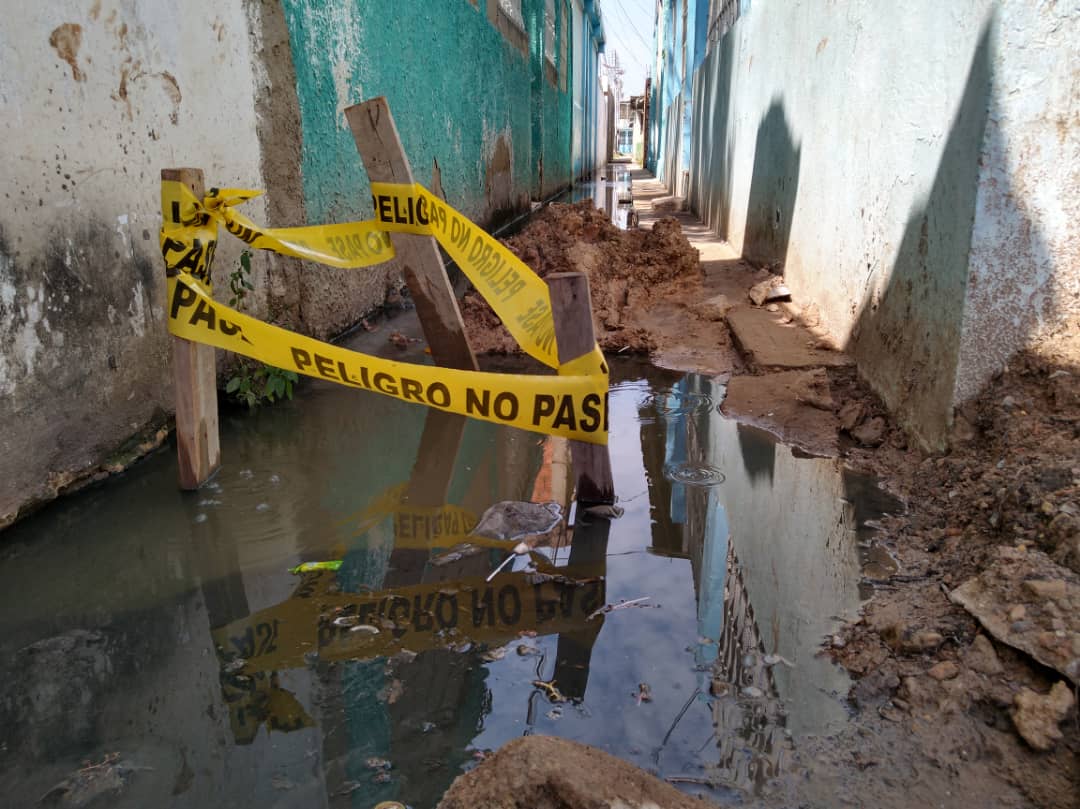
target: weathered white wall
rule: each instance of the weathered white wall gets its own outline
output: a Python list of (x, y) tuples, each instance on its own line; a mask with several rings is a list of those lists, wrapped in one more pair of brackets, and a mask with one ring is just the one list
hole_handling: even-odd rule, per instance
[(980, 160), (979, 185), (955, 396), (957, 403), (976, 395), (986, 379), (1002, 367), (1012, 353), (1035, 340), (1044, 339), (1065, 328), (1080, 329), (1080, 65), (1080, 6), (1074, 2), (1002, 3), (992, 39), (993, 91)]
[[(261, 187), (249, 32), (243, 6), (198, 0), (182, 4), (63, 0), (59, 2), (8, 4), (0, 34), (0, 127), (4, 204), (0, 214), (0, 478), (0, 526), (30, 500), (47, 498), (98, 464), (109, 451), (171, 404), (164, 308), (164, 277), (158, 245), (160, 168), (172, 166), (203, 167), (208, 183)], [(240, 242), (222, 239), (215, 263), (219, 285), (236, 265)], [(265, 221), (265, 209), (259, 201), (249, 206), (252, 217)]]
[(970, 396), (1030, 332), (1052, 328), (1061, 311), (1043, 303), (1051, 288), (1067, 291), (1076, 287), (1076, 46), (1080, 33), (1075, 4), (1025, 0), (892, 3), (881, 0), (854, 0), (840, 4), (756, 1), (710, 52), (695, 78), (695, 141), (690, 194), (692, 207), (750, 260), (781, 266), (798, 303), (816, 305), (824, 325), (856, 355), (863, 373), (912, 432), (927, 444), (940, 445), (947, 433), (956, 396)]

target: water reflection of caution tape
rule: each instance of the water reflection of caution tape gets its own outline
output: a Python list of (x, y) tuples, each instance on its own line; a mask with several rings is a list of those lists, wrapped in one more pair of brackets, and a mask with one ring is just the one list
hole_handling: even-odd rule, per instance
[[(418, 185), (372, 184), (378, 221), (294, 228), (262, 229), (233, 208), (260, 192), (229, 189), (214, 191), (200, 202), (182, 183), (167, 181), (162, 184), (163, 210), (173, 210), (175, 222), (165, 221), (160, 242), (168, 270), (168, 320), (170, 332), (182, 338), (228, 350), (280, 368), (463, 415), (520, 428), (600, 444), (607, 444), (607, 367), (599, 347), (565, 364), (559, 364), (550, 299), (546, 284), (504, 246), (451, 207)], [(213, 257), (218, 222), (251, 246), (349, 269), (378, 264), (394, 256), (387, 230), (433, 235), (483, 295), (525, 351), (558, 371), (558, 376), (483, 373), (392, 361), (342, 348), (273, 326), (214, 301), (207, 271)]]
[[(588, 617), (605, 603), (605, 580), (590, 569), (559, 568), (559, 577), (516, 572), (500, 574), (490, 582), (481, 577), (408, 586), (385, 591), (354, 594), (331, 592), (330, 585), (338, 580), (334, 571), (318, 570), (303, 573), (292, 598), (212, 631), (213, 638), (225, 657), (243, 661), (242, 674), (305, 666), (305, 653), (323, 660), (367, 659), (391, 655), (404, 648), (415, 652), (453, 646), (467, 640), (496, 647), (517, 637), (522, 631), (555, 634), (589, 628)], [(334, 616), (349, 616), (351, 621), (333, 620)]]

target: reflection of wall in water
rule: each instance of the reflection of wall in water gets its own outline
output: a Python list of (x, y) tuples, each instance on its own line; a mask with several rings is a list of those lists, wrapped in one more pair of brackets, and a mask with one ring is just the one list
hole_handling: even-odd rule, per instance
[(714, 682), (727, 684), (727, 693), (716, 695), (712, 707), (718, 754), (714, 777), (747, 790), (761, 789), (767, 779), (780, 775), (784, 754), (789, 746), (786, 735), (784, 707), (779, 695), (773, 667), (766, 665), (764, 643), (733, 545), (728, 545), (725, 583), (723, 589), (723, 624), (717, 642), (717, 659), (713, 667)]
[(715, 413), (711, 416), (713, 443), (709, 461), (723, 469), (728, 479), (716, 492), (726, 507), (743, 579), (758, 619), (766, 652), (779, 654), (796, 665), (792, 668), (782, 666), (775, 669), (778, 690), (788, 707), (790, 727), (794, 733), (822, 730), (826, 723), (843, 721), (846, 711), (838, 698), (847, 692), (848, 680), (842, 671), (818, 653), (823, 638), (834, 630), (836, 617), (854, 617), (859, 605), (858, 585), (860, 576), (851, 505), (847, 502), (839, 465), (835, 460), (795, 458), (788, 447), (776, 446), (771, 481), (748, 469), (740, 456), (738, 426)]
[[(725, 419), (714, 408), (690, 418), (686, 433), (688, 458), (718, 467), (727, 476), (724, 483), (688, 499), (688, 525), (698, 524), (697, 509), (705, 508), (704, 530), (687, 531), (683, 552), (693, 560), (700, 606), (718, 603), (717, 588), (725, 581), (714, 553), (730, 541), (738, 560), (749, 603), (754, 607), (765, 653), (777, 653), (796, 664), (774, 670), (779, 694), (788, 705), (789, 725), (797, 734), (845, 717), (841, 701), (825, 696), (846, 694), (848, 680), (838, 668), (817, 655), (822, 639), (833, 630), (833, 616), (853, 616), (857, 610), (859, 573), (851, 505), (846, 500), (839, 466), (834, 460), (795, 458), (788, 447), (775, 444), (767, 435)], [(719, 402), (721, 392), (716, 384), (701, 380), (713, 388), (701, 388)]]

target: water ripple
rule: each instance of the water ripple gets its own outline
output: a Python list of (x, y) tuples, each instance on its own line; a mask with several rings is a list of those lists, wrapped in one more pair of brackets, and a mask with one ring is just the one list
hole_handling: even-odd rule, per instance
[(672, 389), (665, 391), (660, 391), (646, 397), (640, 405), (644, 408), (653, 408), (657, 414), (664, 416), (679, 416), (708, 411), (712, 408), (713, 400), (710, 395), (701, 393), (680, 391), (676, 389)]
[(726, 477), (720, 469), (712, 465), (687, 461), (667, 463), (664, 468), (664, 476), (674, 482), (694, 486), (708, 487), (719, 485), (725, 482)]

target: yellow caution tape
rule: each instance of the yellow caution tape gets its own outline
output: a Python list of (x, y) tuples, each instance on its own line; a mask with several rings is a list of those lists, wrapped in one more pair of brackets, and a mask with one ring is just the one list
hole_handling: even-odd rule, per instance
[(261, 195), (262, 191), (242, 189), (214, 189), (201, 201), (180, 181), (162, 181), (162, 211), (178, 211), (178, 220), (164, 222), (160, 240), (167, 267), (190, 272), (206, 282), (204, 273), (192, 271), (198, 258), (205, 258), (206, 250), (193, 250), (192, 240), (198, 238), (204, 246), (208, 239), (216, 242), (216, 223), (254, 248), (271, 250), (281, 254), (346, 269), (374, 266), (392, 259), (395, 254), (388, 234), (379, 223), (371, 221), (287, 228), (263, 228), (236, 210), (235, 206)]
[(531, 269), (488, 233), (418, 184), (411, 185), (372, 183), (373, 200), (378, 221), (386, 230), (434, 236), (489, 304), (521, 347), (529, 354), (552, 368), (559, 368), (554, 326), (548, 287)]
[(160, 237), (160, 243), (168, 275), (185, 272), (209, 285), (211, 281), (209, 269), (217, 243), (217, 224), (204, 211), (196, 198), (184, 184), (176, 181), (163, 181), (161, 188), (162, 211), (166, 213)]
[(373, 266), (390, 260), (395, 254), (388, 234), (379, 223), (371, 221), (288, 228), (262, 228), (232, 207), (261, 195), (261, 191), (237, 189), (214, 189), (204, 200), (204, 206), (208, 214), (216, 219), (231, 233), (255, 248), (272, 250), (281, 254), (346, 269)]
[(488, 373), (398, 362), (352, 351), (271, 325), (215, 301), (206, 286), (186, 272), (168, 278), (168, 322), (170, 332), (179, 337), (231, 351), (286, 370), (487, 421), (598, 444), (607, 444), (606, 402), (608, 386), (603, 357), (599, 348), (561, 367), (559, 376)]
[[(607, 444), (607, 367), (599, 347), (567, 363), (559, 364), (549, 292), (545, 283), (498, 241), (421, 186), (372, 183), (378, 221), (279, 229), (261, 228), (233, 208), (262, 192), (238, 189), (214, 190), (201, 201), (181, 182), (162, 182), (162, 209), (167, 213), (160, 236), (168, 277), (168, 325), (173, 335), (244, 355), (276, 367), (475, 418), (597, 444)], [(394, 256), (387, 230), (434, 236), (477, 288), (526, 352), (558, 371), (558, 376), (495, 374), (397, 362), (352, 351), (273, 326), (213, 300), (209, 269), (216, 243), (218, 222), (251, 246), (345, 268), (371, 266)]]

